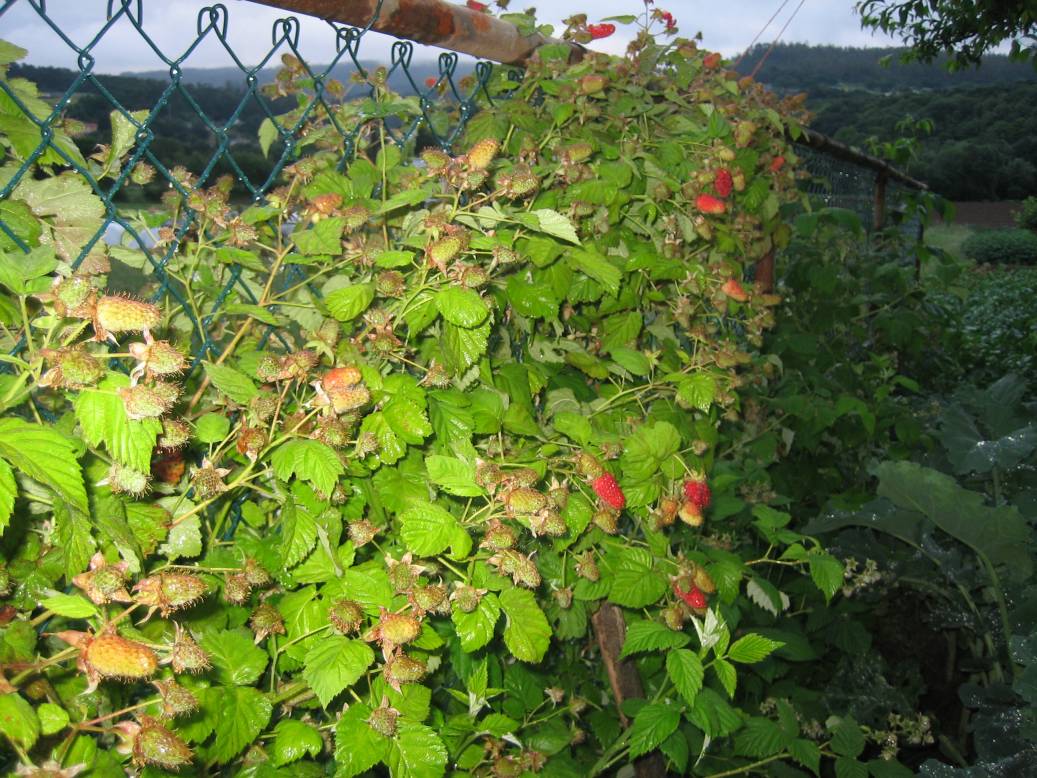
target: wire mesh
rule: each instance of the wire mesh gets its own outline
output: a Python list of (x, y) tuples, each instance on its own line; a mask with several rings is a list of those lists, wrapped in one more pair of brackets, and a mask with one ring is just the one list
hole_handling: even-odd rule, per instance
[[(286, 166), (299, 158), (308, 129), (318, 117), (326, 121), (341, 143), (340, 169), (356, 156), (360, 134), (379, 122), (386, 142), (413, 150), (416, 144), (438, 146), (448, 153), (479, 105), (491, 101), (487, 86), (493, 68), (488, 62), (478, 62), (470, 76), (461, 78), (457, 53), (439, 53), (433, 75), (423, 78), (414, 74), (414, 43), (395, 41), (387, 64), (375, 72), (361, 61), (362, 41), (378, 17), (380, 2), (367, 27), (359, 28), (328, 22), (328, 34), (334, 37), (335, 54), (327, 64), (313, 66), (302, 53), (299, 19), (289, 16), (272, 23), (270, 48), (256, 65), (243, 63), (227, 38), (231, 15), (224, 4), (209, 5), (198, 12), (195, 36), (177, 56), (163, 51), (145, 27), (143, 0), (109, 0), (105, 20), (86, 43), (77, 43), (48, 9), (46, 0), (7, 0), (0, 7), (0, 21), (14, 6), (29, 7), (40, 25), (50, 30), (75, 59), (74, 78), (51, 100), (27, 100), (25, 92), (0, 79), (0, 109), (28, 116), (39, 135), (25, 147), (20, 164), (0, 168), (0, 204), (26, 199), (38, 185), (31, 174), (35, 164), (45, 161), (70, 170), (82, 184), (63, 179), (62, 186), (96, 198), (96, 218), (89, 229), (79, 229), (57, 252), (74, 270), (99, 253), (117, 257), (122, 250), (142, 251), (155, 283), (148, 285), (148, 296), (180, 307), (191, 321), (194, 364), (220, 350), (211, 326), (229, 300), (257, 303), (255, 291), (242, 280), (241, 266), (231, 262), (230, 272), (208, 309), (199, 310), (189, 298), (185, 284), (166, 271), (187, 233), (197, 226), (205, 204), (201, 193), (223, 172), (232, 174), (237, 193), (249, 204), (263, 204)], [(169, 80), (151, 105), (127, 105), (113, 85), (119, 78), (100, 74), (99, 48), (117, 25), (131, 26), (135, 45), (159, 58)], [(131, 136), (122, 140), (133, 148), (117, 175), (102, 176), (67, 139), (63, 117), (78, 99), (102, 99), (112, 112), (113, 145), (119, 128)], [(204, 89), (187, 81), (184, 71), (201, 47), (214, 42), (227, 54), (239, 79), (239, 101), (218, 117), (200, 96)], [(205, 162), (189, 171), (162, 157), (154, 127), (172, 110), (189, 112), (204, 131)], [(181, 217), (174, 223), (148, 225), (146, 216), (126, 201), (145, 169), (153, 170)], [(309, 101), (289, 113), (290, 124), (277, 117), (285, 115), (274, 86), (263, 89), (271, 67), (282, 63), (304, 87)], [(261, 142), (254, 136), (242, 138), (240, 129), (247, 114), (254, 120), (261, 115), (270, 157), (258, 170), (242, 163), (243, 149)], [(408, 117), (371, 104), (380, 86), (392, 80), (409, 92)], [(24, 230), (0, 207), (0, 249), (30, 251)], [(277, 282), (288, 285), (300, 282), (300, 268), (286, 264)], [(132, 289), (139, 277), (121, 283)]]

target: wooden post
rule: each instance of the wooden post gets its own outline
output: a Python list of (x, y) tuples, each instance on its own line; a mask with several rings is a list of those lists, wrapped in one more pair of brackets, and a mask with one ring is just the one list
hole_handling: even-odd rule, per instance
[(875, 231), (881, 231), (885, 225), (886, 207), (886, 191), (888, 179), (888, 173), (884, 170), (880, 170), (876, 176), (874, 202), (873, 227)]
[[(621, 609), (605, 601), (592, 616), (591, 620), (599, 646), (619, 712), (620, 720), (624, 727), (629, 726), (629, 721), (620, 708), (626, 699), (644, 698), (644, 692), (638, 672), (632, 664), (620, 658), (625, 637), (625, 623)], [(638, 760), (634, 766), (637, 778), (662, 778), (666, 775), (665, 764), (659, 752), (653, 752)]]
[(761, 292), (766, 293), (772, 292), (774, 288), (775, 258), (774, 248), (772, 248), (756, 263), (754, 275), (755, 281)]
[[(373, 30), (401, 38), (507, 64), (523, 65), (540, 45), (557, 41), (537, 33), (525, 37), (516, 26), (492, 15), (440, 0), (383, 0)], [(253, 0), (263, 4), (357, 27), (367, 27), (378, 8), (378, 0)], [(582, 49), (574, 44), (574, 49)]]

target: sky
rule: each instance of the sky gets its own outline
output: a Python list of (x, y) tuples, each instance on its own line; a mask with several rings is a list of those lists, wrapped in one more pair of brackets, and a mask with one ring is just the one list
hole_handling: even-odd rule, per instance
[[(845, 46), (879, 46), (896, 44), (892, 39), (862, 30), (851, 0), (656, 0), (656, 7), (669, 11), (676, 17), (681, 35), (690, 36), (701, 31), (704, 47), (731, 56), (739, 53), (759, 34), (760, 42), (770, 42), (789, 21), (781, 40), (788, 42), (824, 43)], [(0, 37), (29, 50), (29, 64), (75, 67), (75, 55), (41, 19), (28, 0), (17, 0), (0, 19)], [(160, 49), (175, 58), (195, 40), (199, 10), (213, 3), (202, 0), (130, 0), (130, 9), (143, 5), (143, 28)], [(229, 12), (227, 38), (246, 66), (256, 65), (270, 48), (272, 24), (287, 13), (243, 0), (224, 0)], [(126, 19), (117, 20), (93, 51), (96, 72), (104, 74), (165, 68)], [(108, 0), (49, 0), (46, 4), (47, 14), (77, 45), (85, 46), (105, 24)], [(563, 17), (585, 11), (592, 21), (615, 15), (643, 11), (642, 0), (547, 0), (538, 14), (539, 21), (558, 25)], [(311, 63), (328, 62), (333, 55), (335, 36), (326, 23), (309, 17), (300, 17), (300, 49)], [(191, 55), (188, 64), (196, 68), (232, 65), (230, 58), (211, 34)], [(361, 58), (388, 61), (391, 38), (375, 34), (361, 47)], [(596, 49), (621, 54), (632, 34), (621, 27), (613, 37), (593, 43)], [(414, 58), (434, 59), (440, 50), (419, 46)], [(521, 11), (533, 3), (528, 0), (511, 0), (510, 11)], [(781, 6), (785, 6), (766, 30), (767, 22)], [(116, 8), (126, 0), (113, 0)]]

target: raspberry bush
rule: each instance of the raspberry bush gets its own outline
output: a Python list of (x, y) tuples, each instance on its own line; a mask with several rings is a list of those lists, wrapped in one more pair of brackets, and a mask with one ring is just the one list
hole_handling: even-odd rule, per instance
[[(416, 116), (422, 107), (385, 89), (384, 72), (371, 73), (372, 97), (335, 104), (333, 117), (312, 120), (276, 190), (244, 209), (228, 200), (228, 182), (200, 185), (184, 170), (159, 212), (139, 217), (173, 256), (163, 269), (173, 287), (158, 304), (146, 300), (159, 281), (140, 249), (91, 242), (104, 217), (102, 203), (54, 151), (33, 159), (9, 126), (27, 126), (18, 105), (3, 103), (7, 177), (24, 162), (35, 166), (0, 209), (13, 234), (0, 236), (7, 373), (0, 378), (0, 512), (8, 605), (2, 616), (0, 726), (23, 774), (118, 775), (125, 771), (275, 775), (600, 775), (634, 762), (641, 771), (730, 776), (782, 764), (817, 774), (824, 759), (841, 775), (897, 775), (895, 760), (859, 761), (865, 738), (851, 717), (825, 719), (795, 665), (807, 654), (801, 620), (842, 586), (843, 565), (794, 528), (766, 472), (775, 457), (765, 407), (757, 401), (776, 365), (759, 349), (779, 299), (745, 280), (754, 263), (789, 239), (783, 210), (797, 199), (795, 155), (785, 137), (796, 128), (797, 108), (722, 70), (718, 57), (679, 37), (658, 43), (645, 26), (624, 59), (592, 53), (571, 66), (568, 46), (546, 46), (517, 82), (502, 72), (490, 86), (495, 101), (470, 121), (459, 152), (401, 150), (388, 141), (381, 116)], [(134, 135), (123, 132), (84, 164), (100, 180), (123, 175)], [(356, 153), (342, 164), (329, 119), (363, 124)], [(312, 85), (290, 60), (275, 88), (304, 99)], [(136, 269), (141, 295), (122, 296), (112, 280)], [(674, 18), (657, 11), (645, 20), (674, 34)], [(597, 35), (581, 16), (572, 18), (571, 36)], [(232, 274), (241, 274), (244, 290), (219, 295)], [(51, 145), (78, 154), (60, 127)], [(33, 86), (12, 80), (9, 85), (30, 100)]]

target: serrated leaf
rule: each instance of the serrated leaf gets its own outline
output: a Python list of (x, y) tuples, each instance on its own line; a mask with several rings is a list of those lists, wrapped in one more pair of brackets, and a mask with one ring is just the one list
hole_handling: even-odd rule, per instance
[(525, 589), (514, 587), (505, 590), (499, 594), (499, 603), (507, 618), (507, 622), (504, 632), (504, 641), (512, 655), (525, 662), (538, 663), (542, 660), (550, 644), (551, 628), (533, 593)]
[(404, 442), (411, 445), (420, 445), (426, 437), (432, 434), (433, 430), (426, 411), (415, 399), (404, 395), (397, 395), (382, 407), (382, 415), (390, 428)]
[(868, 778), (868, 768), (866, 764), (849, 757), (838, 757), (835, 761), (835, 772), (836, 778)]
[(361, 703), (355, 703), (345, 710), (335, 727), (335, 756), (336, 778), (352, 778), (365, 772), (387, 758), (390, 740), (374, 730), (366, 723), (371, 713), (370, 707)]
[(445, 774), (448, 757), (448, 753), (445, 745), (433, 729), (420, 723), (401, 718), (397, 723), (397, 731), (390, 744), (387, 762), (392, 778), (439, 778)]
[(490, 592), (482, 597), (475, 610), (468, 614), (456, 608), (452, 611), (452, 619), (463, 651), (470, 653), (482, 648), (493, 638), (495, 626), (500, 614), (501, 609), (496, 595)]
[(793, 760), (802, 766), (808, 769), (816, 775), (819, 775), (821, 754), (820, 747), (813, 741), (802, 738), (797, 738), (788, 744), (787, 748)]
[(840, 721), (834, 728), (830, 744), (832, 751), (839, 755), (854, 758), (858, 757), (863, 751), (866, 743), (864, 734), (853, 717), (847, 716)]
[(611, 570), (611, 585), (609, 591), (609, 600), (624, 607), (635, 608), (642, 608), (657, 602), (665, 593), (669, 585), (664, 577), (654, 570), (654, 565), (651, 553), (644, 549), (630, 548), (610, 556), (609, 563)]
[(751, 664), (761, 661), (773, 652), (784, 645), (784, 643), (751, 633), (742, 637), (729, 647), (727, 659), (736, 662)]
[(282, 507), (281, 522), (281, 532), (282, 538), (281, 553), (285, 569), (290, 569), (301, 562), (309, 553), (317, 543), (317, 523), (307, 511), (299, 509), (290, 498)]
[(571, 267), (587, 275), (602, 285), (610, 295), (614, 296), (618, 294), (623, 273), (605, 257), (594, 252), (581, 249), (569, 251), (566, 256)]
[(560, 238), (574, 244), (579, 245), (580, 241), (572, 223), (567, 217), (551, 209), (538, 209), (531, 212), (538, 222), (539, 231), (552, 236)]
[(812, 553), (807, 557), (811, 578), (815, 584), (825, 596), (826, 600), (830, 600), (843, 584), (844, 576), (844, 566), (840, 560), (826, 553)]
[(265, 117), (261, 123), (258, 130), (258, 140), (261, 152), (265, 158), (269, 155), (269, 150), (273, 143), (280, 135), (278, 128), (271, 118)]
[(663, 624), (649, 620), (637, 620), (628, 625), (625, 639), (620, 658), (625, 658), (633, 654), (648, 651), (683, 647), (690, 641), (690, 637), (682, 632), (675, 632)]
[(127, 416), (123, 402), (116, 393), (119, 388), (129, 386), (129, 376), (111, 373), (97, 387), (97, 391), (88, 389), (79, 393), (73, 403), (76, 417), (84, 438), (89, 445), (97, 447), (102, 444), (111, 456), (122, 465), (141, 472), (149, 472), (152, 454), (158, 436), (162, 430), (162, 423), (157, 419), (130, 420)]
[(450, 286), (442, 289), (436, 294), (435, 301), (436, 306), (443, 318), (455, 325), (470, 329), (478, 326), (484, 322), (489, 314), (489, 308), (486, 303), (475, 290), (454, 286)]
[(5, 460), (0, 460), (0, 536), (2, 536), (8, 525), (13, 512), (15, 500), (17, 495), (17, 487), (13, 472), (9, 464)]
[(311, 647), (305, 656), (303, 676), (322, 704), (326, 708), (336, 695), (356, 682), (374, 661), (374, 652), (367, 644), (359, 640), (353, 640), (337, 635), (322, 638)]
[(764, 579), (759, 579), (754, 577), (747, 582), (746, 589), (746, 596), (759, 607), (775, 616), (787, 609), (792, 604), (787, 595), (780, 591), (769, 582)]
[(341, 240), (345, 225), (342, 217), (328, 217), (321, 220), (308, 229), (297, 229), (292, 232), (292, 240), (303, 255), (339, 255), (342, 249)]
[(207, 413), (198, 418), (195, 424), (195, 437), (199, 442), (207, 444), (220, 442), (226, 437), (230, 430), (230, 420), (226, 415), (215, 413)]
[(743, 724), (742, 715), (728, 704), (716, 691), (709, 687), (703, 687), (697, 695), (692, 709), (688, 715), (693, 724), (712, 738), (725, 736), (737, 730)]
[(680, 722), (680, 711), (677, 707), (656, 703), (650, 703), (641, 708), (636, 715), (631, 725), (629, 737), (629, 755), (633, 758), (637, 758), (658, 748), (677, 728)]
[(87, 618), (97, 615), (97, 608), (92, 602), (78, 595), (58, 593), (45, 599), (39, 604), (44, 608), (60, 616), (68, 618)]
[(287, 482), (294, 474), (302, 480), (310, 482), (317, 489), (325, 495), (331, 495), (340, 476), (346, 471), (336, 452), (328, 446), (315, 440), (297, 438), (288, 441), (276, 449), (270, 459), (271, 465), (278, 478)]
[(704, 413), (708, 412), (715, 398), (717, 388), (716, 381), (713, 375), (704, 371), (700, 371), (688, 377), (680, 382), (677, 387), (677, 396), (685, 405), (699, 410)]
[(444, 322), (442, 326), (442, 335), (440, 343), (448, 367), (456, 374), (462, 373), (470, 367), (486, 352), (490, 330), (488, 322), (474, 329), (459, 327), (448, 322)]
[(210, 363), (203, 364), (206, 375), (217, 390), (239, 405), (246, 405), (260, 393), (251, 378), (243, 373), (226, 365)]
[(96, 549), (96, 543), (93, 538), (90, 523), (85, 514), (70, 509), (68, 505), (59, 502), (54, 505), (54, 516), (56, 535), (63, 556), (66, 580), (70, 579), (87, 568), (89, 561)]
[(363, 283), (339, 288), (328, 294), (325, 301), (329, 311), (336, 319), (342, 322), (350, 321), (367, 309), (374, 298), (375, 293), (374, 286), (368, 283)]
[(687, 649), (678, 649), (667, 653), (666, 660), (667, 674), (677, 690), (688, 703), (693, 705), (698, 694), (702, 687), (704, 678), (704, 669), (701, 661), (697, 654)]
[(191, 558), (199, 556), (202, 550), (201, 528), (200, 519), (196, 514), (187, 518), (173, 525), (169, 530), (166, 540), (158, 550), (171, 562), (181, 558)]
[(274, 733), (274, 740), (270, 750), (271, 762), (276, 766), (282, 766), (299, 760), (306, 756), (315, 757), (319, 755), (323, 749), (323, 741), (318, 731), (313, 727), (300, 721), (292, 719), (284, 719), (277, 724)]
[(85, 514), (89, 513), (89, 506), (74, 444), (57, 430), (47, 426), (29, 423), (17, 418), (0, 418), (0, 456), (14, 468), (36, 481), (49, 487), (79, 511)]
[(785, 747), (786, 738), (778, 724), (766, 718), (760, 717), (752, 717), (745, 724), (744, 729), (735, 737), (735, 749), (740, 755), (756, 758), (764, 758), (781, 752)]
[(268, 664), (268, 657), (265, 651), (256, 646), (252, 633), (242, 628), (231, 630), (213, 630), (205, 633), (198, 643), (209, 653), (212, 664), (221, 683), (228, 685), (249, 686), (257, 682)]
[(229, 762), (257, 738), (269, 722), (272, 712), (272, 703), (257, 689), (245, 686), (232, 686), (220, 690), (219, 710), (215, 725), (215, 739), (211, 748), (211, 755), (220, 765)]
[(737, 684), (737, 672), (734, 665), (723, 659), (718, 658), (713, 661), (711, 666), (718, 679), (730, 698), (733, 698)]
[(46, 735), (54, 734), (61, 731), (69, 724), (70, 718), (68, 713), (61, 706), (48, 702), (44, 702), (37, 709), (37, 714), (40, 722), (41, 730), (41, 734)]
[(442, 552), (451, 545), (455, 531), (459, 526), (455, 517), (443, 508), (433, 503), (423, 502), (412, 506), (400, 515), (401, 529), (401, 536), (407, 548), (420, 556), (433, 556)]
[(0, 695), (0, 732), (25, 750), (31, 749), (38, 739), (40, 732), (40, 722), (36, 712), (28, 702), (17, 693), (8, 693)]
[(475, 482), (475, 465), (457, 458), (439, 455), (430, 455), (425, 458), (426, 469), (430, 480), (448, 494), (473, 497), (485, 494), (485, 490)]

